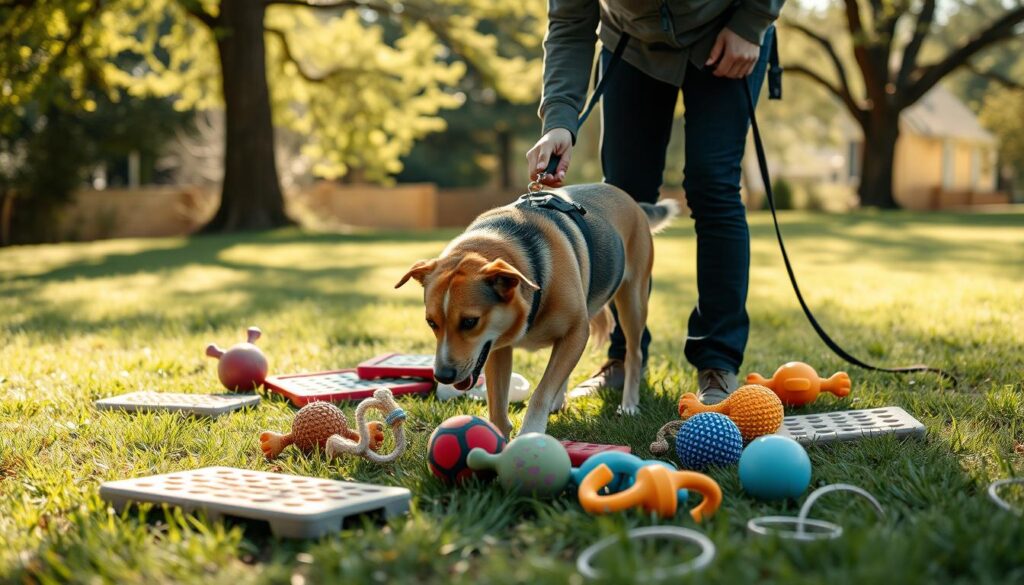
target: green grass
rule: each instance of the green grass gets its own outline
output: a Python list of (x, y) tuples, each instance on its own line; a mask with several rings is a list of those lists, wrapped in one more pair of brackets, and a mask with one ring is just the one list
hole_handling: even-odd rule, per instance
[[(258, 409), (210, 421), (169, 414), (136, 416), (94, 410), (94, 399), (140, 389), (199, 392), (217, 391), (214, 362), (202, 355), (207, 342), (236, 343), (248, 324), (261, 325), (272, 371), (282, 373), (344, 367), (384, 351), (431, 352), (433, 339), (423, 321), (417, 287), (391, 288), (411, 261), (436, 254), (454, 233), (333, 235), (282, 232), (185, 239), (113, 241), (0, 250), (0, 582), (228, 583), (582, 583), (573, 560), (588, 543), (633, 526), (660, 522), (637, 511), (600, 518), (588, 516), (568, 495), (548, 503), (504, 494), (494, 484), (451, 489), (438, 484), (425, 468), (425, 441), (431, 429), (449, 415), (485, 412), (481, 403), (401, 399), (410, 416), (411, 448), (396, 465), (381, 467), (358, 460), (333, 461), (291, 452), (269, 464), (256, 447), (260, 430), (288, 428), (294, 410), (276, 396), (267, 397)], [(963, 386), (953, 390), (931, 376), (898, 377), (852, 370), (854, 393), (842, 403), (827, 395), (806, 411), (900, 405), (928, 425), (926, 440), (903, 442), (887, 438), (810, 448), (814, 486), (847, 481), (874, 492), (888, 512), (880, 521), (861, 500), (841, 495), (824, 498), (813, 514), (846, 526), (841, 541), (804, 545), (749, 536), (744, 523), (755, 515), (796, 513), (798, 502), (761, 504), (742, 495), (734, 469), (712, 470), (726, 496), (720, 513), (701, 528), (719, 547), (713, 567), (688, 582), (891, 583), (1024, 583), (1024, 522), (995, 508), (983, 493), (990, 480), (1024, 473), (1024, 352), (1024, 215), (856, 214), (841, 216), (785, 215), (783, 220), (801, 282), (820, 319), (841, 343), (866, 359), (888, 364), (926, 362), (956, 370)], [(118, 515), (97, 498), (100, 481), (211, 465), (225, 465), (406, 486), (414, 492), (413, 512), (384, 526), (365, 522), (316, 542), (278, 541), (260, 526), (212, 521), (157, 508)], [(659, 239), (651, 323), (656, 341), (642, 417), (617, 419), (614, 397), (586, 399), (551, 419), (548, 432), (561, 438), (628, 444), (643, 457), (659, 425), (673, 418), (678, 395), (694, 389), (694, 372), (681, 356), (686, 318), (694, 300), (694, 241), (686, 219)], [(770, 372), (781, 362), (800, 358), (829, 373), (845, 366), (818, 342), (795, 304), (765, 215), (755, 215), (750, 310), (753, 326), (744, 371)], [(616, 583), (629, 582), (636, 567), (670, 563), (692, 552), (682, 545), (613, 551), (607, 563)], [(519, 353), (514, 368), (536, 382), (547, 356)], [(600, 362), (600, 352), (589, 352), (573, 377), (577, 381)], [(683, 513), (669, 523), (694, 527)]]

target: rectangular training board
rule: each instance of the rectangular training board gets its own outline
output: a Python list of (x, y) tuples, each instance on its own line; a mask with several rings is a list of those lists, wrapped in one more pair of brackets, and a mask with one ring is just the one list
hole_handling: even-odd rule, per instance
[(371, 397), (376, 389), (386, 386), (395, 395), (430, 392), (433, 388), (432, 382), (395, 378), (383, 378), (372, 380), (360, 379), (355, 369), (331, 371), (291, 375), (269, 376), (263, 385), (270, 390), (286, 397), (295, 405), (300, 407), (310, 402), (319, 401), (327, 401), (334, 402), (361, 399)]
[(408, 354), (392, 353), (375, 357), (358, 365), (357, 370), (359, 377), (363, 379), (371, 379), (389, 377), (406, 377), (433, 380), (433, 372), (434, 356), (426, 354)]
[(569, 455), (572, 466), (578, 467), (590, 457), (599, 453), (611, 451), (618, 451), (626, 453), (631, 453), (631, 448), (627, 446), (611, 445), (569, 441), (561, 441), (561, 443), (566, 449)]
[(224, 467), (208, 467), (199, 469), (103, 483), (100, 487), (100, 496), (120, 511), (132, 503), (170, 504), (190, 512), (201, 510), (213, 519), (225, 516), (268, 522), (274, 536), (292, 538), (316, 538), (341, 529), (345, 518), (373, 512), (382, 512), (385, 518), (408, 511), (411, 493), (405, 488), (383, 486)]
[(900, 407), (882, 407), (870, 409), (840, 411), (801, 415), (786, 416), (778, 434), (789, 437), (803, 444), (851, 440), (880, 435), (893, 434), (902, 437), (923, 437), (926, 431), (924, 425)]
[(94, 402), (97, 409), (148, 412), (159, 411), (174, 412), (179, 411), (201, 416), (216, 417), (229, 412), (259, 404), (260, 396), (254, 393), (244, 394), (227, 393), (221, 394), (168, 393), (148, 391), (140, 391), (101, 399)]

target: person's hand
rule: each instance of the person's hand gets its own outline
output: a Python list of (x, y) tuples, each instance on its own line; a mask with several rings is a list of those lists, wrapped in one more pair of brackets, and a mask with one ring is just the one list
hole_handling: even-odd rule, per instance
[(714, 66), (714, 76), (736, 79), (744, 78), (751, 74), (760, 55), (760, 47), (756, 44), (750, 42), (727, 28), (723, 28), (717, 37), (705, 66)]
[(559, 155), (561, 159), (556, 170), (553, 175), (546, 175), (541, 182), (549, 187), (561, 187), (570, 163), (573, 147), (571, 132), (563, 128), (556, 128), (551, 130), (540, 139), (526, 154), (531, 181), (536, 180), (538, 176), (545, 171), (553, 154)]

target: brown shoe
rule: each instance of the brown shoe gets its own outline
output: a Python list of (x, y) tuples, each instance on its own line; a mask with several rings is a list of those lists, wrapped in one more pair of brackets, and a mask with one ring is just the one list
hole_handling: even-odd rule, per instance
[(704, 405), (711, 405), (719, 403), (726, 399), (732, 392), (738, 388), (738, 382), (736, 374), (724, 370), (714, 369), (706, 369), (698, 371), (698, 398)]
[(568, 398), (574, 398), (592, 395), (601, 389), (605, 388), (621, 392), (624, 386), (624, 378), (625, 374), (623, 361), (616, 359), (609, 359), (600, 368), (597, 372), (574, 388), (568, 394)]

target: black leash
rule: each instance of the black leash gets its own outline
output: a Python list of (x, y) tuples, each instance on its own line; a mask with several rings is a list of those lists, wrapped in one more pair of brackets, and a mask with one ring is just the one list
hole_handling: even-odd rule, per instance
[[(955, 387), (959, 384), (957, 378), (948, 371), (923, 364), (890, 368), (873, 365), (855, 357), (835, 342), (819, 323), (806, 302), (798, 285), (794, 271), (786, 249), (777, 215), (769, 171), (764, 146), (757, 122), (752, 91), (746, 79), (742, 79), (747, 101), (758, 165), (779, 246), (790, 282), (804, 314), (817, 335), (833, 353), (848, 363), (867, 370), (900, 374), (917, 373), (933, 373), (951, 381)], [(579, 119), (578, 125), (582, 125), (589, 116), (604, 92), (612, 72), (621, 60), (630, 36), (623, 33), (606, 68)], [(779, 63), (777, 39), (773, 36), (770, 51), (768, 78), (769, 99), (781, 99), (782, 93), (781, 79), (783, 70)], [(562, 157), (553, 154), (543, 174), (553, 176)]]

